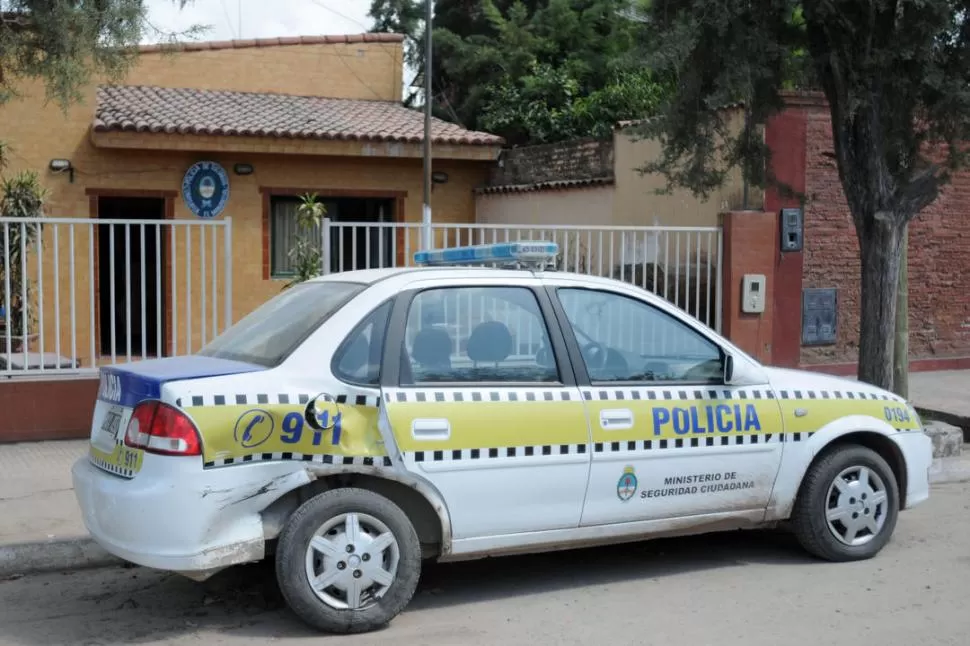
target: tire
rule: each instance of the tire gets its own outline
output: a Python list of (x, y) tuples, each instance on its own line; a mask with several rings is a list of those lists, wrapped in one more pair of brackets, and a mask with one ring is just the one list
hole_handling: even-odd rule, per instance
[[(406, 607), (415, 592), (421, 571), (421, 553), (417, 533), (405, 513), (388, 499), (368, 490), (353, 488), (341, 488), (321, 493), (300, 506), (288, 520), (279, 538), (276, 553), (276, 576), (284, 599), (298, 617), (315, 629), (331, 633), (358, 633), (371, 631), (386, 625)], [(368, 547), (377, 535), (385, 538), (389, 531), (394, 541), (372, 556)], [(330, 581), (318, 592), (312, 587), (308, 569), (320, 578), (327, 577)], [(353, 542), (348, 536), (351, 515), (358, 520), (359, 538)], [(356, 596), (360, 605), (355, 609), (349, 606), (355, 586), (366, 591)], [(310, 550), (313, 538), (325, 551)], [(316, 535), (329, 525), (335, 525), (324, 535)], [(347, 545), (352, 542), (356, 545), (352, 553)]]
[[(899, 509), (898, 485), (893, 471), (882, 457), (870, 449), (856, 445), (838, 445), (811, 465), (803, 481), (792, 515), (792, 526), (795, 536), (806, 551), (819, 558), (835, 562), (845, 562), (869, 559), (878, 554), (889, 541), (896, 525)], [(862, 469), (867, 470), (868, 489), (860, 483), (859, 476)], [(858, 528), (853, 545), (847, 541), (851, 536), (851, 528)], [(841, 493), (835, 484), (837, 479), (842, 481), (846, 493)], [(831, 524), (828, 517), (830, 509), (833, 517)], [(886, 497), (881, 503), (879, 492)]]

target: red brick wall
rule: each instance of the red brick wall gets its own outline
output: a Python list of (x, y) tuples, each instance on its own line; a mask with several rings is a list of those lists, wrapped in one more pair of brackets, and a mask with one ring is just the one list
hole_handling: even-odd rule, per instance
[[(938, 200), (917, 217), (910, 227), (909, 255), (910, 359), (970, 356), (970, 171), (959, 174)], [(837, 345), (802, 347), (801, 360), (802, 364), (853, 363), (857, 360), (860, 289), (860, 265), (857, 239), (841, 187), (832, 153), (831, 124), (827, 108), (820, 105), (808, 112), (806, 128), (806, 195), (803, 287), (837, 287), (839, 299)]]
[(69, 439), (81, 439), (89, 436), (92, 417), (96, 400), (99, 381), (96, 377), (83, 379), (39, 380), (11, 380), (2, 384), (0, 393), (0, 443), (6, 442)]

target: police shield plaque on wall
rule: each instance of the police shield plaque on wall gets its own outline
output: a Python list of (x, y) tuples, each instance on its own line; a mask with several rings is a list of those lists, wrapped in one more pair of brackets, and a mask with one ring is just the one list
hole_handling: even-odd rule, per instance
[(229, 196), (229, 184), (228, 175), (223, 167), (216, 162), (208, 161), (202, 161), (196, 163), (187, 170), (182, 183), (182, 197), (189, 209), (198, 217), (208, 219), (220, 215), (224, 209)]

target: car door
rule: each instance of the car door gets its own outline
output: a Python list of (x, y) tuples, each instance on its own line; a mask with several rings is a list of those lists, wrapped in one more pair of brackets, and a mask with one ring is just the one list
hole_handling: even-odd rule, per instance
[(525, 532), (579, 527), (589, 470), (589, 432), (586, 413), (548, 297), (537, 280), (504, 281), (467, 279), (456, 281), (434, 280), (400, 294), (389, 327), (382, 389), (387, 418), (405, 467), (433, 484), (446, 501), (455, 540)]
[(593, 444), (590, 479), (581, 524), (588, 525), (644, 520), (656, 520), (710, 514), (760, 512), (767, 506), (784, 449), (781, 411), (768, 382), (741, 387), (724, 385), (725, 353), (711, 333), (698, 322), (622, 289), (592, 288), (582, 283), (552, 280), (548, 289), (564, 330), (587, 407)]

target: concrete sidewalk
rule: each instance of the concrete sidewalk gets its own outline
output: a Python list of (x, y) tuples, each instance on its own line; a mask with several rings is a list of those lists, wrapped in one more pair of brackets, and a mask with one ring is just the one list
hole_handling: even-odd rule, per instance
[[(92, 542), (82, 522), (72, 488), (71, 466), (76, 459), (86, 454), (88, 441), (73, 441), (0, 444), (0, 579), (15, 575), (43, 571), (58, 571), (111, 565), (121, 563)], [(941, 443), (936, 447), (939, 454), (951, 456), (936, 459), (930, 476), (934, 482), (970, 481), (970, 445), (960, 447), (958, 439), (947, 446)]]
[(71, 482), (71, 464), (87, 453), (88, 440), (73, 441), (0, 444), (0, 578), (38, 571), (55, 571), (108, 565), (120, 562), (92, 542), (80, 517)]
[(955, 370), (953, 371), (918, 372), (909, 373), (909, 398), (918, 409), (933, 413), (935, 418), (963, 428), (966, 436), (970, 429), (970, 370)]

